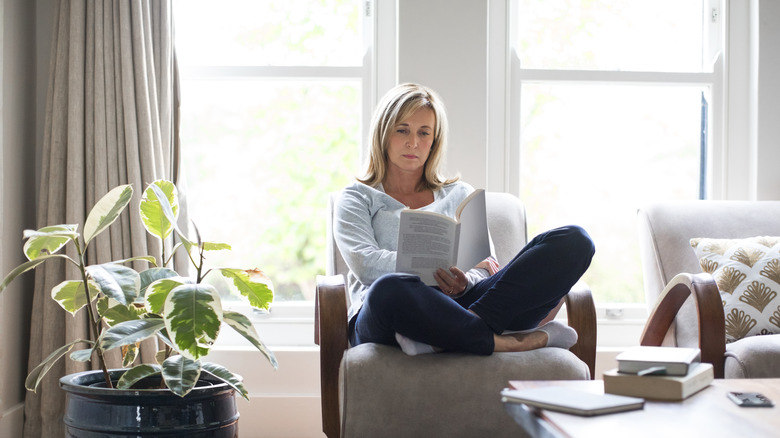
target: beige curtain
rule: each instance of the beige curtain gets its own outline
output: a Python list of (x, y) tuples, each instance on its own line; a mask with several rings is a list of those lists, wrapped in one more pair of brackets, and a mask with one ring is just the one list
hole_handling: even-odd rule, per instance
[[(174, 52), (171, 0), (58, 0), (56, 4), (45, 122), (37, 221), (39, 226), (65, 223), (82, 225), (89, 210), (96, 201), (116, 185), (131, 183), (136, 193), (128, 209), (111, 228), (90, 245), (89, 264), (148, 254), (159, 256), (159, 243), (147, 236), (137, 212), (140, 195), (149, 183), (162, 177), (176, 182), (178, 166), (178, 94)], [(48, 263), (36, 272), (32, 316), (29, 364), (30, 370), (57, 348), (75, 339), (88, 337), (87, 313), (82, 311), (74, 318), (62, 310), (50, 297), (51, 288), (65, 279), (76, 278), (73, 267)], [(51, 370), (35, 394), (28, 393), (25, 409), (25, 437), (63, 437), (62, 418), (65, 397), (58, 385), (59, 376), (84, 370), (89, 366), (66, 358)], [(145, 362), (153, 360), (154, 346), (145, 345), (141, 359)], [(109, 357), (109, 367), (120, 367), (117, 356)]]

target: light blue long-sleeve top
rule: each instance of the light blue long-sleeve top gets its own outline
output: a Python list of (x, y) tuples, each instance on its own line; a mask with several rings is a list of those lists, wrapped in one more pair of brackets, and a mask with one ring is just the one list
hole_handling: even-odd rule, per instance
[[(333, 230), (337, 246), (349, 269), (347, 278), (350, 300), (348, 316), (351, 320), (361, 307), (367, 289), (374, 281), (383, 275), (395, 272), (400, 213), (406, 206), (385, 193), (381, 184), (375, 188), (356, 181), (342, 191), (335, 204)], [(434, 192), (434, 201), (420, 210), (432, 211), (454, 217), (457, 207), (474, 189), (465, 182), (456, 182), (446, 185)], [(488, 276), (487, 270), (474, 268), (466, 273), (468, 284), (464, 292), (468, 291), (475, 283)]]

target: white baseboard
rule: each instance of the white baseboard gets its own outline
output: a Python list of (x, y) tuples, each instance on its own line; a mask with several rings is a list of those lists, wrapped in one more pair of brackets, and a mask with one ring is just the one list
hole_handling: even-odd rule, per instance
[(0, 438), (18, 438), (22, 436), (23, 432), (24, 410), (24, 403), (20, 403), (0, 413)]

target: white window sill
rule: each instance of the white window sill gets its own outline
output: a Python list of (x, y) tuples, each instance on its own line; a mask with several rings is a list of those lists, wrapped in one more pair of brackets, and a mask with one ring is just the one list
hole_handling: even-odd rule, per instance
[(625, 304), (615, 304), (597, 305), (596, 309), (597, 317), (597, 347), (600, 349), (622, 349), (629, 346), (639, 345), (641, 335), (648, 317), (648, 312), (645, 304), (623, 303)]
[[(314, 348), (314, 306), (312, 301), (307, 302), (283, 302), (274, 304), (269, 313), (254, 311), (248, 306), (230, 306), (231, 310), (238, 311), (248, 316), (254, 321), (255, 327), (264, 343), (274, 350), (278, 348), (297, 347)], [(597, 306), (598, 340), (597, 344), (600, 349), (619, 349), (638, 344), (648, 315), (645, 304), (610, 304)], [(216, 347), (223, 349), (231, 349), (252, 348), (250, 344), (232, 329), (224, 328), (218, 339)], [(558, 318), (565, 320), (565, 310)]]
[[(290, 347), (315, 347), (314, 340), (314, 303), (310, 301), (302, 302), (282, 302), (273, 304), (269, 312), (260, 312), (247, 305), (229, 305), (230, 309), (241, 313), (247, 316), (252, 320), (261, 340), (270, 348), (275, 351), (279, 348)], [(250, 343), (235, 331), (224, 326), (214, 347), (222, 349), (232, 349), (253, 348)]]

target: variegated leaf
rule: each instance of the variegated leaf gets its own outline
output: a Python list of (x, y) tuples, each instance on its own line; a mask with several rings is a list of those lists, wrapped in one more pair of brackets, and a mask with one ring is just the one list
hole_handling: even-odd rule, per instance
[(245, 338), (261, 352), (264, 354), (274, 368), (278, 370), (278, 363), (274, 355), (261, 340), (250, 319), (241, 313), (230, 311), (223, 311), (223, 319), (226, 324), (235, 330)]
[(164, 267), (154, 267), (140, 272), (141, 285), (141, 289), (139, 297), (145, 297), (148, 286), (158, 280), (169, 278), (178, 277), (178, 274), (172, 269)]
[(209, 242), (203, 242), (202, 245), (204, 250), (207, 251), (230, 250), (232, 249), (230, 245), (225, 243)]
[(163, 314), (167, 330), (178, 351), (185, 357), (196, 360), (206, 355), (218, 336), (222, 321), (222, 309), (220, 295), (213, 286), (206, 284), (186, 284), (177, 287), (170, 291), (164, 305)]
[(269, 309), (274, 297), (272, 281), (259, 269), (246, 270), (222, 268), (218, 270), (225, 277), (230, 279), (240, 294), (248, 298), (250, 305), (258, 309), (265, 310)]
[(44, 377), (55, 363), (69, 352), (76, 344), (85, 343), (92, 345), (93, 343), (89, 341), (81, 339), (77, 339), (57, 349), (48, 356), (29, 373), (25, 381), (25, 389), (36, 392), (38, 386)]
[(110, 306), (108, 298), (102, 298), (98, 300), (98, 312), (108, 326), (113, 326), (122, 322), (140, 319), (141, 315), (145, 313), (145, 309), (136, 307), (132, 304), (127, 306), (121, 304), (117, 304)]
[(111, 298), (124, 305), (131, 304), (139, 295), (141, 283), (139, 274), (134, 270), (125, 266), (112, 263), (104, 263), (106, 264), (87, 266), (86, 269), (87, 273), (97, 282), (102, 293)]
[(184, 284), (193, 284), (193, 279), (182, 277), (174, 277), (166, 278), (155, 281), (148, 286), (144, 298), (144, 306), (148, 312), (156, 314), (162, 314), (165, 301), (171, 290)]
[(122, 185), (114, 188), (105, 195), (94, 205), (87, 218), (84, 225), (84, 235), (85, 245), (89, 243), (92, 239), (112, 224), (119, 216), (132, 198), (133, 190), (130, 185)]
[(199, 361), (190, 359), (180, 355), (175, 355), (165, 360), (162, 366), (162, 374), (167, 387), (174, 393), (182, 397), (192, 390), (200, 377), (201, 367)]
[(23, 247), (24, 255), (30, 260), (34, 260), (58, 252), (68, 241), (76, 239), (78, 235), (77, 230), (78, 226), (71, 224), (62, 224), (64, 225), (47, 226), (36, 231), (30, 230), (24, 230), (24, 237), (26, 241)]
[(43, 256), (36, 259), (25, 262), (14, 269), (5, 277), (2, 283), (0, 283), (0, 292), (6, 289), (11, 282), (17, 277), (23, 273), (33, 269), (47, 260), (56, 257), (70, 259), (66, 256), (62, 255), (51, 255), (49, 256)]
[(121, 351), (123, 359), (122, 360), (122, 367), (126, 368), (131, 366), (136, 359), (137, 355), (139, 351), (138, 348), (138, 343), (135, 344), (131, 344), (121, 347)]
[(153, 192), (159, 204), (160, 209), (174, 229), (176, 230), (177, 234), (184, 244), (188, 251), (195, 245), (191, 242), (178, 226), (177, 221), (177, 216), (168, 200), (166, 195), (160, 187), (152, 183), (148, 188)]
[(85, 349), (79, 350), (73, 352), (69, 355), (70, 359), (75, 361), (82, 362), (86, 362), (92, 360), (92, 353), (94, 352), (94, 348)]
[(206, 362), (201, 365), (201, 369), (225, 382), (238, 392), (245, 400), (249, 401), (249, 396), (248, 392), (243, 384), (241, 376), (233, 373), (221, 366), (213, 363)]
[(126, 371), (120, 378), (117, 383), (117, 389), (130, 389), (136, 383), (144, 378), (158, 374), (161, 372), (161, 366), (154, 364), (140, 364)]
[(144, 191), (139, 208), (143, 225), (149, 233), (163, 240), (169, 236), (174, 228), (170, 221), (164, 212), (161, 203), (158, 199), (158, 191), (152, 189), (153, 185), (162, 192), (169, 207), (174, 220), (178, 217), (179, 204), (177, 191), (175, 186), (172, 182), (164, 180), (156, 180)]
[(104, 331), (99, 342), (101, 348), (108, 350), (115, 348), (137, 343), (155, 334), (164, 328), (164, 321), (160, 318), (148, 318), (122, 322), (109, 328)]
[[(78, 310), (87, 305), (88, 301), (84, 291), (83, 282), (74, 280), (66, 280), (54, 287), (51, 291), (52, 298), (65, 310), (74, 315)], [(88, 281), (90, 292), (89, 290), (90, 301), (97, 297), (100, 291), (98, 286), (94, 281)]]

